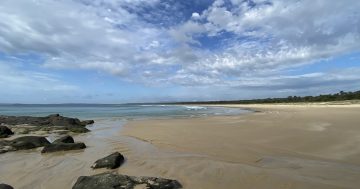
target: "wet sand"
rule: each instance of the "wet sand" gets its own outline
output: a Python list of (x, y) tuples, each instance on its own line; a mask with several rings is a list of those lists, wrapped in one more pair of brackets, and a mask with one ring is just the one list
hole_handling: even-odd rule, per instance
[[(164, 150), (171, 150), (181, 153), (195, 154), (200, 157), (187, 157), (180, 160), (174, 160), (170, 167), (179, 166), (178, 174), (164, 174), (164, 176), (173, 176), (183, 182), (186, 188), (233, 188), (241, 189), (254, 188), (259, 189), (304, 188), (358, 188), (360, 184), (360, 105), (316, 105), (229, 105), (229, 107), (241, 107), (250, 108), (260, 111), (252, 114), (236, 116), (219, 116), (203, 118), (160, 120), (129, 122), (121, 133), (125, 135), (135, 137), (150, 143)], [(163, 164), (159, 159), (158, 164)]]
[[(255, 109), (259, 112), (236, 116), (218, 116), (198, 118), (155, 120), (132, 121), (125, 124), (122, 120), (96, 120), (96, 124), (90, 128), (92, 132), (75, 136), (75, 140), (84, 142), (89, 147), (81, 151), (55, 153), (42, 155), (41, 148), (34, 150), (11, 152), (4, 154), (0, 154), (0, 181), (21, 189), (39, 188), (43, 189), (48, 188), (57, 189), (70, 188), (80, 175), (91, 175), (108, 170), (102, 169), (94, 171), (90, 167), (94, 161), (115, 151), (123, 153), (127, 161), (116, 171), (123, 174), (139, 176), (156, 176), (175, 179), (179, 180), (186, 189), (216, 189), (220, 188), (235, 189), (249, 188), (260, 189), (304, 188), (309, 189), (358, 188), (360, 184), (360, 105), (338, 105), (303, 105), (299, 106), (289, 105), (280, 106), (268, 105), (264, 106), (254, 105), (247, 105), (242, 107)], [(228, 105), (234, 107), (239, 105)]]

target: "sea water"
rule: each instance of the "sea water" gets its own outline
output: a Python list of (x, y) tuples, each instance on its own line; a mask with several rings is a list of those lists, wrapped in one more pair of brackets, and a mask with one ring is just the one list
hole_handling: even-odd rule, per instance
[(156, 118), (177, 118), (196, 117), (218, 115), (235, 115), (247, 113), (250, 111), (238, 108), (216, 107), (185, 105), (163, 105), (133, 104), (54, 104), (42, 104), (38, 105), (22, 104), (0, 104), (0, 115), (27, 116), (46, 116), (50, 114), (58, 114), (69, 117), (76, 117), (82, 119), (120, 118), (118, 119), (126, 120)]

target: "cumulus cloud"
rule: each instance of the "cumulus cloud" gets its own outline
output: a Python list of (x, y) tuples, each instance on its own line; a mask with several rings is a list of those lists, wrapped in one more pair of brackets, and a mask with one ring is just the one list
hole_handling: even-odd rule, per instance
[(200, 18), (200, 14), (196, 12), (193, 12), (191, 18), (194, 19), (199, 19)]
[[(330, 75), (304, 76), (298, 76), (294, 79), (283, 74), (287, 70), (360, 50), (360, 2), (356, 0), (333, 1), (321, 0), (302, 0), (298, 1), (276, 0), (252, 0), (248, 1), (236, 0), (216, 0), (211, 5), (200, 10), (182, 11), (185, 5), (173, 1), (155, 0), (40, 0), (3, 0), (0, 5), (0, 51), (8, 55), (35, 54), (43, 57), (42, 67), (49, 69), (84, 69), (109, 73), (130, 82), (138, 82), (150, 85), (161, 85), (204, 86), (210, 85), (251, 87), (250, 84), (265, 88), (269, 86), (265, 81), (276, 83), (288, 82), (280, 85), (285, 89), (293, 86), (305, 86), (293, 81), (306, 80), (319, 80)], [(181, 19), (174, 14), (182, 15)], [(321, 85), (321, 81), (313, 84)]]
[(360, 16), (358, 10), (360, 6), (359, 1), (343, 1), (331, 2), (323, 0), (312, 1), (304, 0), (295, 2), (278, 0), (274, 1), (236, 1), (226, 2), (219, 0), (202, 13), (202, 20), (197, 21), (191, 20), (178, 27), (176, 31), (175, 39), (188, 44), (200, 44), (202, 40), (197, 40), (196, 36), (202, 35), (210, 38), (229, 33), (233, 35), (224, 46), (213, 53), (201, 58), (197, 63), (187, 66), (177, 72), (180, 76), (174, 76), (174, 78), (194, 78), (195, 83), (202, 79), (206, 85), (211, 80), (215, 83), (219, 81), (223, 82), (226, 77), (242, 78), (251, 75), (255, 76), (265, 72), (274, 72), (299, 66), (338, 56), (346, 53), (360, 51), (360, 40)]
[[(152, 59), (157, 53), (151, 50), (146, 50), (152, 42), (157, 41), (157, 50), (161, 49), (160, 44), (166, 44), (166, 42), (162, 42), (166, 36), (162, 30), (147, 25), (138, 20), (135, 15), (131, 14), (124, 9), (118, 8), (121, 4), (131, 4), (126, 1), (92, 1), (80, 3), (68, 0), (58, 1), (31, 1), (22, 0), (18, 1), (6, 1), (2, 2), (0, 10), (1, 27), (0, 28), (0, 50), (8, 54), (37, 53), (45, 57), (45, 66), (56, 68), (76, 68), (101, 70), (112, 73), (117, 75), (127, 69), (132, 70), (133, 66), (150, 64)], [(142, 3), (139, 1), (131, 1), (135, 5)], [(160, 36), (164, 36), (163, 40)]]

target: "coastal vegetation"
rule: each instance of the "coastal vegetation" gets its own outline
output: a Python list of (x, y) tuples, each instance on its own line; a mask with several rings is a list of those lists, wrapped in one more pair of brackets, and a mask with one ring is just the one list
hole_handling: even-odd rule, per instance
[(350, 100), (360, 100), (360, 91), (351, 92), (347, 92), (341, 91), (339, 93), (331, 94), (323, 94), (316, 96), (290, 96), (282, 98), (268, 98), (262, 99), (240, 100), (232, 100), (210, 101), (200, 101), (184, 102), (168, 103), (171, 104), (253, 104), (274, 103), (300, 103), (321, 102), (343, 101)]

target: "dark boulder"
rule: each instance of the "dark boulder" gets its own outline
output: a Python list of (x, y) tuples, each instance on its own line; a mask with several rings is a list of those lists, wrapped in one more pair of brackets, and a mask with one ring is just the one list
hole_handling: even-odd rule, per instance
[(95, 120), (83, 120), (85, 121), (81, 121), (81, 124), (85, 126), (88, 125), (96, 123), (93, 121)]
[(3, 184), (0, 184), (0, 189), (15, 189), (11, 186), (6, 184), (1, 183)]
[(52, 115), (48, 116), (48, 121), (49, 121), (51, 125), (62, 126), (82, 126), (81, 121), (79, 119), (75, 118), (69, 118), (61, 116), (57, 114), (58, 115)]
[(91, 131), (85, 127), (81, 126), (73, 126), (71, 127), (66, 127), (63, 129), (70, 131), (74, 133), (85, 133)]
[(11, 151), (24, 150), (31, 149), (44, 146), (50, 144), (50, 143), (45, 137), (37, 136), (22, 136), (24, 137), (20, 137), (13, 140), (1, 140), (0, 143), (0, 154), (3, 153), (5, 153)]
[(0, 126), (0, 138), (4, 138), (9, 137), (9, 136), (15, 134), (10, 130), (12, 129), (7, 128), (9, 127), (4, 126)]
[(94, 165), (91, 166), (93, 169), (102, 168), (114, 169), (120, 167), (120, 166), (124, 161), (124, 157), (121, 153), (117, 152), (114, 153), (106, 157), (100, 159), (95, 162)]
[(24, 136), (15, 139), (8, 142), (9, 146), (13, 147), (18, 150), (29, 149), (40, 147), (50, 144), (50, 143), (45, 137), (37, 136)]
[(46, 117), (60, 117), (60, 114), (51, 114)]
[(47, 145), (46, 145), (41, 152), (42, 153), (48, 153), (52, 152), (63, 151), (78, 150), (86, 148), (86, 145), (83, 143), (59, 143), (53, 144), (55, 143)]
[(73, 137), (69, 136), (71, 135), (68, 135), (64, 136), (54, 141), (53, 144), (62, 143), (74, 143), (74, 141)]
[(33, 143), (28, 141), (20, 141), (18, 142), (10, 144), (12, 145), (10, 146), (16, 150), (24, 150), (36, 148), (38, 147)]
[(72, 189), (113, 189), (117, 188), (122, 189), (120, 188), (127, 189), (134, 189), (138, 185), (146, 185), (146, 188), (153, 189), (177, 189), (182, 188), (181, 184), (175, 180), (161, 178), (151, 177), (136, 177), (111, 173), (103, 173), (98, 175), (88, 176), (83, 176), (79, 177)]

